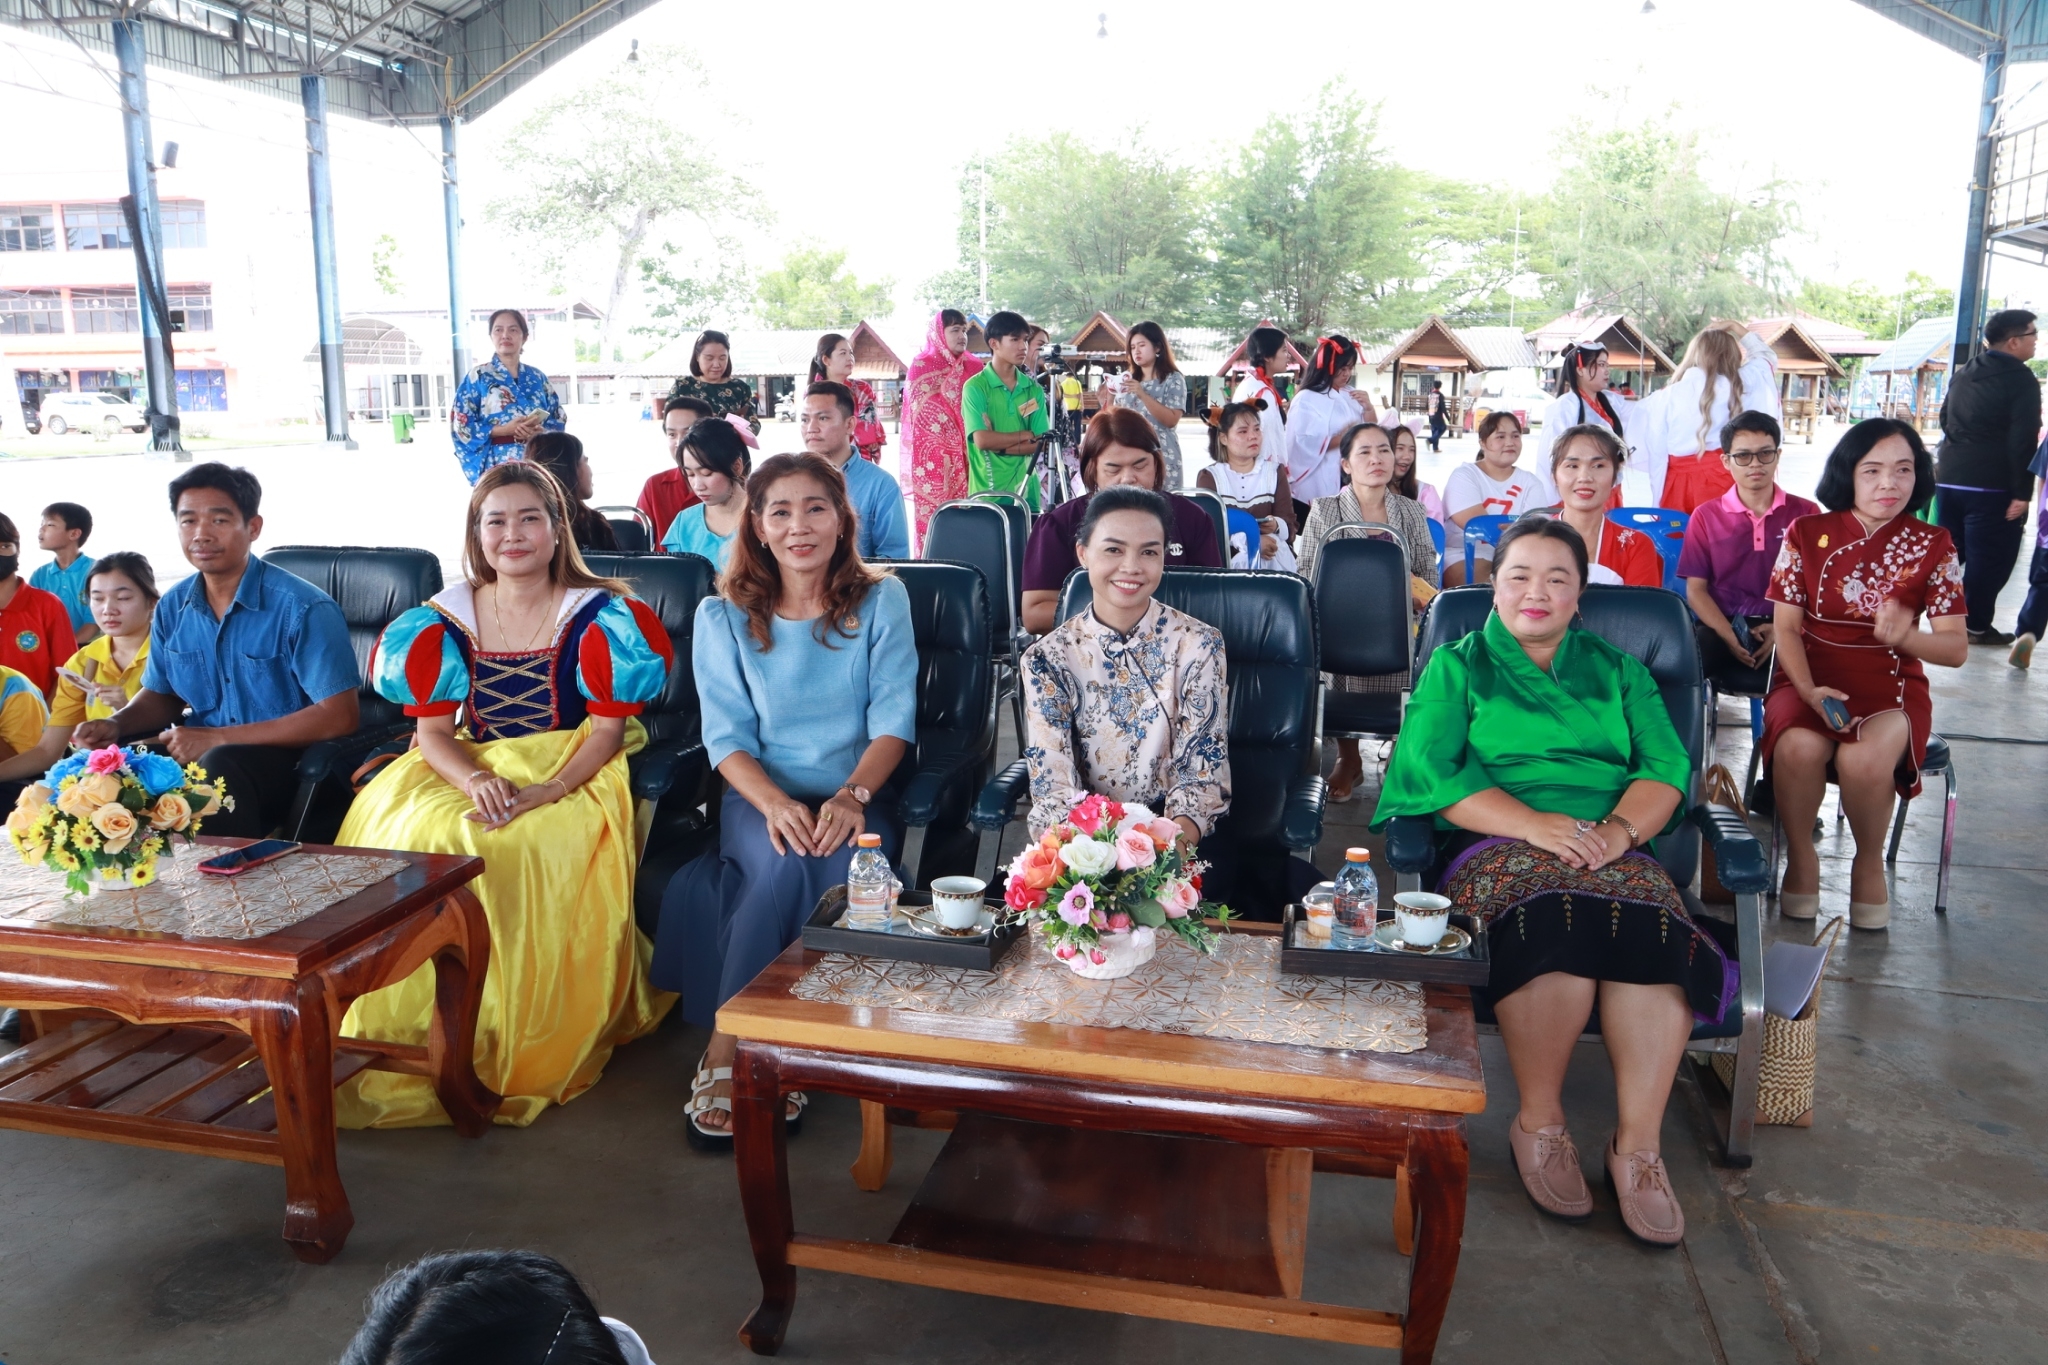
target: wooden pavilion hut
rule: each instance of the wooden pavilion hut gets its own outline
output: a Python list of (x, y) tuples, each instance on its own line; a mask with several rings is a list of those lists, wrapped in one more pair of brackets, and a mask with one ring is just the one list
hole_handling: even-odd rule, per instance
[(1390, 373), (1390, 403), (1398, 412), (1422, 414), (1426, 411), (1433, 383), (1444, 382), (1450, 425), (1455, 430), (1461, 427), (1464, 418), (1469, 376), (1493, 367), (1441, 317), (1433, 314), (1386, 351), (1375, 367), (1379, 373)]
[(875, 392), (879, 416), (885, 420), (896, 420), (900, 415), (904, 383), (907, 377), (907, 365), (870, 324), (863, 319), (848, 336), (856, 357), (852, 377), (869, 383)]
[(1937, 431), (1948, 382), (1952, 356), (1954, 321), (1948, 316), (1917, 321), (1869, 362), (1853, 387), (1850, 404), (1851, 418), (1882, 415), (1912, 422), (1923, 431)]
[(1846, 378), (1846, 372), (1826, 348), (1794, 318), (1784, 317), (1747, 323), (1748, 330), (1760, 336), (1772, 349), (1776, 359), (1785, 435), (1799, 434), (1811, 444), (1817, 420), (1827, 412), (1828, 381)]

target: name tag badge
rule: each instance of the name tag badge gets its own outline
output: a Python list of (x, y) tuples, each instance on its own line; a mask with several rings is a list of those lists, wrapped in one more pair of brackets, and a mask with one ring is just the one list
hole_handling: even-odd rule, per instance
[(1017, 411), (1020, 417), (1028, 417), (1037, 412), (1039, 405), (1034, 397), (1017, 406)]

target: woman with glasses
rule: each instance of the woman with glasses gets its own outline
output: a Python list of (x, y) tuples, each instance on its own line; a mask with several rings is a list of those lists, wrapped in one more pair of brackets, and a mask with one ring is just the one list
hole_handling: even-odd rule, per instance
[(1777, 483), (1781, 434), (1779, 424), (1767, 414), (1749, 410), (1726, 424), (1720, 434), (1722, 461), (1733, 483), (1732, 489), (1693, 510), (1677, 568), (1694, 616), (1704, 674), (1726, 691), (1755, 694), (1766, 687), (1774, 633), (1772, 605), (1768, 597), (1769, 580), (1788, 527), (1798, 518), (1820, 512), (1817, 503), (1786, 493)]

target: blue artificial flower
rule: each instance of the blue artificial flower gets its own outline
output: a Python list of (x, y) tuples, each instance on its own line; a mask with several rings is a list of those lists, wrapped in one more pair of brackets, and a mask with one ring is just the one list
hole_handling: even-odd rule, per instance
[(89, 750), (80, 750), (51, 767), (43, 777), (42, 783), (54, 792), (65, 778), (83, 773), (89, 757)]
[(174, 758), (136, 748), (129, 751), (128, 766), (152, 800), (163, 793), (181, 788), (185, 783), (184, 770)]

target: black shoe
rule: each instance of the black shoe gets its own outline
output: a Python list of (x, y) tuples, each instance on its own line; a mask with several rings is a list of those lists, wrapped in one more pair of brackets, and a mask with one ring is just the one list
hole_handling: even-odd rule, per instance
[(1990, 627), (1983, 631), (1966, 631), (1969, 643), (1975, 645), (2009, 646), (2014, 643), (2016, 636)]

